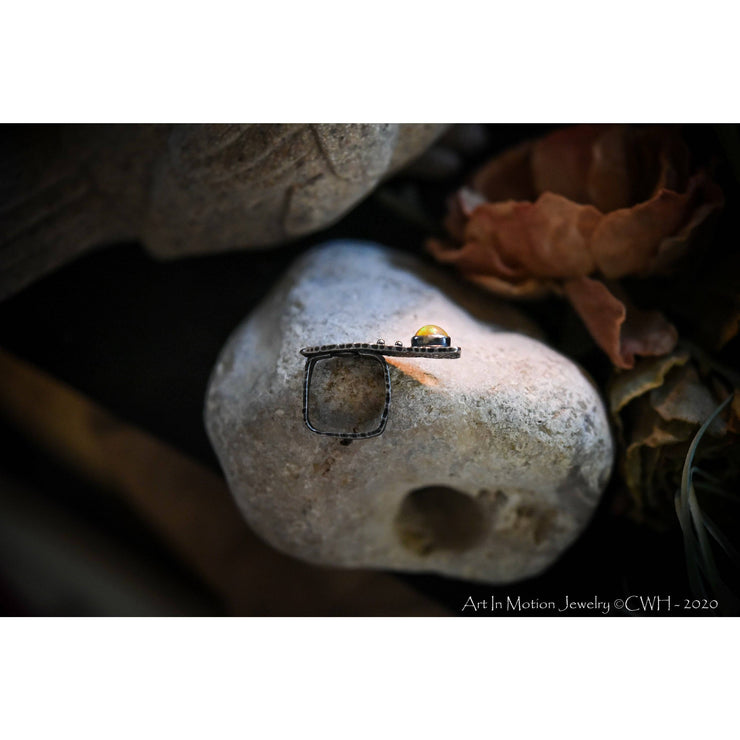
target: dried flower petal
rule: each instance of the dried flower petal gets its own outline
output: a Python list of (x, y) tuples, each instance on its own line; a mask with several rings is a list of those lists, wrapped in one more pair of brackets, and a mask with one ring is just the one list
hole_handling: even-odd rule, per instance
[(492, 291), (505, 296), (532, 297), (551, 291), (566, 294), (596, 341), (618, 368), (632, 368), (636, 355), (654, 356), (671, 352), (677, 340), (676, 329), (656, 311), (640, 311), (601, 281), (666, 272), (684, 255), (695, 230), (724, 203), (721, 191), (702, 171), (689, 177), (689, 153), (675, 127), (644, 127), (589, 125), (561, 129), (538, 141), (526, 143), (503, 154), (486, 164), (471, 181), (472, 190), (464, 189), (452, 200), (446, 225), (454, 243), (430, 242), (429, 250), (441, 262), (456, 265), (463, 275)]
[(633, 369), (616, 374), (610, 384), (608, 393), (611, 413), (617, 415), (629, 402), (653, 389), (661, 386), (666, 376), (671, 369), (678, 366), (685, 365), (689, 358), (688, 352), (680, 351), (660, 357), (641, 360)]
[[(536, 142), (532, 146), (531, 166), (536, 193), (551, 192), (558, 193), (577, 203), (590, 203), (600, 208), (599, 202), (593, 200), (589, 191), (589, 177), (594, 161), (593, 151), (600, 137), (611, 129), (617, 131), (621, 129), (598, 125), (584, 125), (561, 129)], [(602, 158), (596, 158), (597, 163)]]
[(617, 298), (603, 282), (584, 277), (565, 282), (563, 287), (566, 295), (596, 342), (610, 358), (616, 367), (627, 369), (634, 367), (635, 355), (656, 356), (667, 354), (673, 350), (678, 338), (675, 328), (657, 311), (643, 311), (629, 304), (625, 298)]
[[(696, 370), (692, 365), (686, 365), (673, 372), (670, 378), (662, 387), (652, 390), (650, 394), (650, 404), (665, 421), (681, 421), (696, 425), (701, 425), (716, 411), (717, 403), (708, 387), (702, 383)], [(725, 425), (718, 417), (710, 427), (709, 431), (715, 434), (720, 434), (724, 433)]]
[(591, 248), (600, 272), (607, 278), (619, 278), (628, 275), (645, 275), (668, 269), (684, 253), (688, 236), (696, 225), (720, 205), (722, 201), (715, 199), (718, 191), (716, 186), (708, 191), (713, 199), (705, 203), (701, 209), (694, 210), (693, 203), (698, 192), (706, 182), (706, 176), (693, 177), (686, 192), (678, 193), (662, 188), (650, 199), (633, 207), (616, 210), (604, 216), (593, 234)]

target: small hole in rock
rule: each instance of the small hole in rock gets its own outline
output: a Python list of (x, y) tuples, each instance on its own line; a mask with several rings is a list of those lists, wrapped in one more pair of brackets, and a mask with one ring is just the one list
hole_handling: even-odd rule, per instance
[(406, 549), (421, 555), (425, 555), (437, 550), (462, 551), (472, 548), (482, 539), (485, 533), (485, 519), (482, 507), (471, 497), (452, 488), (440, 486), (431, 486), (410, 491), (403, 501), (396, 518), (395, 524), (401, 543)]

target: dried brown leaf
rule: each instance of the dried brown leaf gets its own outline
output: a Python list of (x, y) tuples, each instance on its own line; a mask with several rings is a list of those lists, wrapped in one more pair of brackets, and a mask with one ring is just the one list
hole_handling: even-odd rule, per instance
[(609, 385), (608, 392), (609, 403), (612, 414), (616, 415), (632, 400), (663, 384), (666, 376), (672, 368), (686, 364), (690, 357), (687, 351), (677, 351), (661, 357), (640, 360), (632, 369), (615, 374)]
[[(662, 387), (654, 389), (650, 392), (650, 403), (664, 421), (682, 421), (698, 426), (704, 423), (713, 413), (717, 406), (717, 402), (708, 387), (703, 384), (696, 369), (693, 365), (685, 365), (672, 372)], [(725, 423), (718, 417), (708, 430), (716, 435), (721, 435), (725, 430)]]
[(674, 327), (658, 311), (643, 311), (630, 304), (624, 297), (619, 298), (601, 281), (586, 277), (565, 282), (563, 287), (566, 295), (596, 342), (609, 357), (616, 367), (627, 369), (634, 367), (635, 355), (648, 356), (659, 356), (671, 352), (676, 345), (678, 334)]

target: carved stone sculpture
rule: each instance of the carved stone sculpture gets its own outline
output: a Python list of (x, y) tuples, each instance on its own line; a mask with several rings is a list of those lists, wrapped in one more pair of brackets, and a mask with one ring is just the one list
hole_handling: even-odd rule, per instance
[(383, 179), (419, 154), (444, 130), (445, 126), (416, 124), (244, 124), (240, 125), (89, 125), (4, 127), (0, 147), (0, 299), (7, 296), (92, 247), (117, 241), (140, 240), (153, 255), (167, 258), (276, 245), (326, 227), (346, 213)]

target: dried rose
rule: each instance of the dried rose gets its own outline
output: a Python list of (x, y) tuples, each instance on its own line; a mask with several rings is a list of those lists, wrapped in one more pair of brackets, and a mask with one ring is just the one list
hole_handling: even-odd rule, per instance
[(678, 337), (675, 330), (658, 311), (640, 311), (629, 303), (615, 282), (622, 277), (665, 273), (686, 251), (695, 228), (723, 204), (722, 192), (704, 171), (689, 173), (689, 153), (676, 128), (586, 125), (562, 129), (540, 140), (524, 144), (495, 158), (474, 176), (470, 186), (454, 195), (445, 225), (455, 243), (430, 240), (428, 247), (438, 261), (455, 264), (465, 276), (498, 294), (530, 298), (553, 292), (566, 295), (596, 341), (618, 368), (632, 368), (637, 354), (659, 356), (672, 350)]

